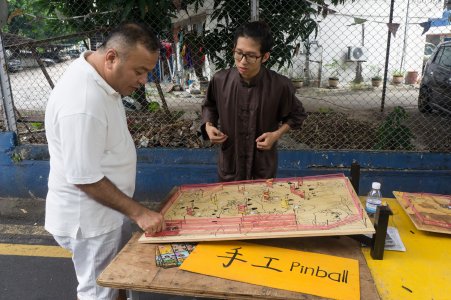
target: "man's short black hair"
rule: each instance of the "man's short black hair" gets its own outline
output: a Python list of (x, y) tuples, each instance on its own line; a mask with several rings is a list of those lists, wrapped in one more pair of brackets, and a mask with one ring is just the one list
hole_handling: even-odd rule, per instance
[(236, 47), (237, 41), (239, 37), (246, 37), (251, 38), (257, 41), (260, 45), (260, 51), (262, 54), (270, 51), (273, 45), (273, 39), (271, 31), (269, 26), (265, 22), (261, 21), (250, 22), (245, 24), (240, 27), (235, 31), (234, 42), (234, 47)]
[(160, 44), (158, 39), (151, 29), (149, 27), (137, 22), (126, 22), (121, 24), (117, 27), (112, 30), (101, 46), (101, 48), (109, 48), (111, 43), (115, 43), (119, 42), (122, 46), (131, 47), (135, 46), (139, 44), (146, 48), (150, 52), (160, 51)]

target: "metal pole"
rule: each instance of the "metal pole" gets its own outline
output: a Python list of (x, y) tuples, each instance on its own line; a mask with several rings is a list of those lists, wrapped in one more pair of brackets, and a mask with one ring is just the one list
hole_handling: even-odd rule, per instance
[[(391, 33), (389, 28), (388, 30), (387, 43), (386, 54), (383, 85), (382, 92), (381, 106), (380, 111), (383, 112), (384, 108), (386, 93), (387, 77), (388, 73), (389, 57), (390, 53), (391, 37)], [(389, 19), (389, 24), (392, 24), (394, 7), (395, 0), (391, 0), (390, 12)]]
[(31, 50), (32, 54), (34, 58), (38, 64), (41, 70), (48, 82), (52, 90), (54, 88), (54, 84), (49, 75), (44, 65), (44, 64), (40, 58), (40, 57), (36, 50), (36, 47), (32, 47)]
[(361, 44), (363, 48), (365, 45), (365, 25), (364, 23), (360, 24), (362, 25), (362, 42)]
[(407, 9), (405, 21), (404, 32), (403, 47), (401, 59), (400, 70), (403, 71), (404, 69), (405, 58), (406, 52), (406, 47), (408, 35), (409, 19), (410, 0), (408, 0), (407, 5)]
[(7, 63), (6, 62), (6, 54), (4, 49), (2, 33), (0, 29), (0, 92), (1, 104), (3, 108), (3, 119), (5, 120), (6, 130), (15, 132), (17, 135), (17, 125), (15, 116), (14, 111), (13, 98), (8, 74), (6, 70)]
[(259, 19), (259, 0), (251, 0), (251, 21), (258, 21)]

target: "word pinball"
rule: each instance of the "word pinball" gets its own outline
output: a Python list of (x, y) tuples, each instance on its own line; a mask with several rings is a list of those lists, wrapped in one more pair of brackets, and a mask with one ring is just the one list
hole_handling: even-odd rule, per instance
[[(281, 262), (279, 258), (265, 256), (262, 260), (264, 263), (260, 265), (256, 264), (251, 264), (252, 267), (266, 269), (271, 270), (277, 272), (281, 272), (285, 271), (294, 272), (298, 271), (299, 274), (313, 276), (315, 277), (328, 279), (337, 282), (347, 284), (348, 280), (349, 270), (345, 269), (339, 272), (333, 272), (325, 270), (325, 268), (320, 266), (312, 267), (301, 265), (301, 263), (297, 261), (293, 261), (288, 264)], [(216, 257), (229, 259), (227, 262), (222, 264), (223, 267), (226, 268), (230, 267), (235, 261), (242, 263), (247, 263), (248, 261), (244, 259), (243, 254), (239, 253), (241, 247), (233, 248), (233, 252), (225, 252), (230, 256), (218, 256)]]

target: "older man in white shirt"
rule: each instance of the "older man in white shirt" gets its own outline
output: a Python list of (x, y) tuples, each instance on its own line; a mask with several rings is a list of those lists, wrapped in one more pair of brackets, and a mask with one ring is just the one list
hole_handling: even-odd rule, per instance
[(152, 70), (158, 60), (159, 52), (159, 43), (154, 34), (145, 27), (136, 23), (126, 23), (113, 30), (102, 46), (97, 51), (84, 53), (70, 65), (53, 90), (46, 108), (45, 125), (50, 157), (50, 170), (46, 203), (45, 227), (61, 246), (71, 251), (78, 282), (77, 297), (81, 300), (125, 299), (124, 293), (119, 295), (117, 290), (101, 287), (96, 284), (96, 278), (130, 238), (130, 225), (128, 218), (136, 222), (141, 229), (152, 234), (165, 228), (162, 215), (147, 208), (132, 198), (135, 189), (136, 167), (136, 150), (127, 126), (125, 112), (120, 96), (129, 95), (140, 86), (146, 83), (148, 72)]

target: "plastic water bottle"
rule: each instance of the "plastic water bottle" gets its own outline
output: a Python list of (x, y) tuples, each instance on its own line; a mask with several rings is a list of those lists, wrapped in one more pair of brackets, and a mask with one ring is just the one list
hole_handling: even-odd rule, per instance
[(380, 206), (382, 202), (382, 196), (380, 191), (381, 185), (379, 182), (373, 182), (372, 184), (372, 188), (368, 194), (367, 199), (366, 197), (366, 202), (365, 209), (366, 207), (366, 212), (371, 215), (376, 213), (377, 206)]

